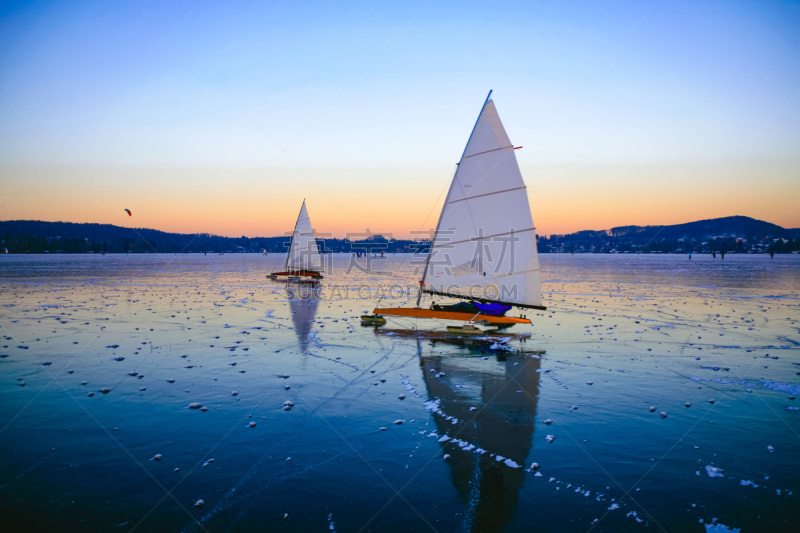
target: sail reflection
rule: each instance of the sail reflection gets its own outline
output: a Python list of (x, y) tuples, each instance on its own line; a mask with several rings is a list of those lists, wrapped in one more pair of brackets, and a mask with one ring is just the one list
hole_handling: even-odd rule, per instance
[[(450, 441), (442, 442), (443, 453), (450, 454), (449, 464), (453, 483), (462, 502), (466, 507), (464, 530), (469, 531), (490, 532), (501, 531), (513, 518), (519, 491), (526, 475), (525, 462), (531, 450), (538, 396), (540, 359), (533, 353), (487, 353), (487, 344), (462, 344), (465, 351), (472, 354), (436, 355), (422, 355), (420, 360), (429, 399), (438, 400), (442, 415), (436, 412), (433, 416), (439, 434), (464, 441), (487, 452), (465, 451)], [(440, 339), (432, 341), (434, 345), (441, 343), (471, 342), (457, 339), (452, 342)], [(515, 468), (506, 463), (505, 458), (520, 466)], [(445, 417), (450, 416), (459, 421), (455, 424)]]
[(319, 302), (318, 287), (316, 283), (290, 283), (287, 283), (286, 290), (292, 316), (295, 332), (302, 351), (306, 351), (309, 343)]

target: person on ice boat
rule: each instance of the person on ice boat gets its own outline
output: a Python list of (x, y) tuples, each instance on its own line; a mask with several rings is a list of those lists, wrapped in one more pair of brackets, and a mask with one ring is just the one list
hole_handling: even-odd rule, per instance
[(440, 306), (433, 302), (431, 306), (431, 310), (440, 311), (456, 312), (488, 315), (493, 316), (505, 316), (505, 313), (512, 309), (513, 307), (494, 302), (486, 304), (475, 302), (461, 302), (456, 304), (444, 306)]

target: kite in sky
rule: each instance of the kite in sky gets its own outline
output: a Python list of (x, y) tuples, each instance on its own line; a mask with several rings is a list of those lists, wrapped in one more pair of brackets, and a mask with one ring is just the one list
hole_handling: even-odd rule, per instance
[(123, 210), (127, 212), (129, 216), (132, 216), (132, 212), (128, 209), (125, 209)]

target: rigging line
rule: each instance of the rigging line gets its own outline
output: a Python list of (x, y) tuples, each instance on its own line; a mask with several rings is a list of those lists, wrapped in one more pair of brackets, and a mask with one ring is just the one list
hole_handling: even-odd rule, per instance
[[(611, 53), (646, 19), (652, 11), (653, 11), (660, 5), (663, 0), (659, 0), (657, 4), (650, 9), (620, 40), (615, 43), (613, 47), (597, 62), (577, 84), (573, 86), (561, 100), (553, 107), (547, 113), (533, 128), (530, 132), (523, 137), (522, 142), (529, 136), (560, 106), (562, 102), (568, 98)], [(502, 158), (484, 175), (479, 182), (483, 180), (488, 174), (492, 170), (510, 154), (504, 154)]]
[[(436, 199), (432, 205), (430, 210), (423, 222), (420, 226), (418, 232), (421, 232), (437, 205), (439, 200), (444, 192), (448, 185), (452, 183), (452, 179), (457, 169), (458, 165), (456, 163), (455, 168), (451, 174), (449, 174), (450, 178), (444, 184), (439, 194)], [(395, 268), (399, 262), (402, 258), (401, 258), (393, 261)], [(429, 249), (431, 245), (432, 246), (434, 235), (431, 235)], [(412, 277), (408, 276), (401, 276), (405, 279), (413, 279)]]
[[(441, 190), (424, 221), (420, 227), (420, 232), (424, 226), (438, 203), (439, 200), (447, 187), (447, 185), (451, 183), (455, 173), (455, 168), (453, 172), (449, 179), (444, 185)], [(454, 165), (457, 169), (458, 164)], [(431, 240), (433, 237), (431, 235)]]
[(422, 278), (420, 281), (420, 290), (418, 293), (415, 306), (418, 308), (423, 294), (421, 289), (424, 284), (428, 267), (441, 222), (448, 200), (453, 190), (458, 172), (458, 165), (456, 165), (455, 172), (450, 182), (447, 195), (445, 198), (440, 216), (433, 234), (430, 239), (429, 250), (422, 271)]

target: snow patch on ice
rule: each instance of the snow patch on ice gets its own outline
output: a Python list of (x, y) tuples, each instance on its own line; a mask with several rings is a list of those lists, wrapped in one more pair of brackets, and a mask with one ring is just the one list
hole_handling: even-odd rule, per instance
[(740, 533), (742, 529), (738, 528), (731, 528), (720, 523), (714, 524), (704, 524), (706, 529), (706, 533)]
[(440, 404), (441, 402), (439, 398), (436, 398), (436, 399), (428, 401), (423, 403), (423, 406), (428, 410), (436, 412), (440, 411)]
[(800, 395), (800, 386), (797, 386), (785, 383), (777, 382), (766, 381), (762, 381), (763, 386), (774, 391), (790, 393), (791, 394)]

